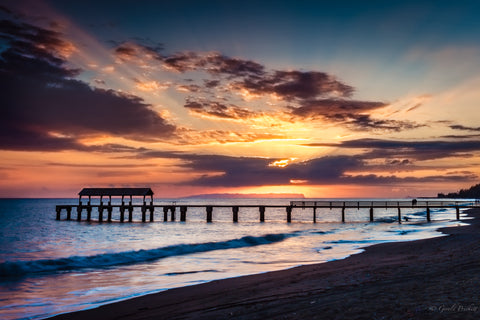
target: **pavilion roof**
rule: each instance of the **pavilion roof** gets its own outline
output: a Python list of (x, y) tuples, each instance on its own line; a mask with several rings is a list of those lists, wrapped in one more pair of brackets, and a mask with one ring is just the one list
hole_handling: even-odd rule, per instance
[(149, 188), (84, 188), (79, 192), (78, 196), (153, 196), (153, 191)]

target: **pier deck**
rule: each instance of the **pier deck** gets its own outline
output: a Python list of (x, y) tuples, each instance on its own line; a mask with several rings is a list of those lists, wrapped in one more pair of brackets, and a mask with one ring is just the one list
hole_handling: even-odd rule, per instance
[[(369, 221), (374, 222), (374, 210), (383, 208), (386, 209), (392, 208), (397, 209), (398, 215), (398, 223), (402, 222), (401, 209), (417, 209), (426, 211), (426, 220), (431, 222), (431, 209), (451, 209), (455, 208), (456, 214), (456, 219), (460, 221), (460, 209), (475, 208), (480, 207), (480, 203), (477, 199), (473, 201), (461, 200), (409, 200), (393, 201), (389, 200), (385, 201), (341, 201), (337, 200), (331, 201), (291, 201), (289, 205), (254, 205), (248, 204), (242, 205), (214, 204), (216, 205), (182, 204), (153, 204), (153, 199), (147, 204), (144, 197), (143, 204), (124, 203), (122, 198), (122, 204), (112, 204), (111, 200), (107, 203), (91, 204), (90, 201), (86, 204), (80, 203), (76, 205), (56, 205), (56, 219), (61, 221), (62, 211), (66, 211), (66, 216), (65, 220), (72, 220), (72, 210), (76, 213), (76, 221), (82, 221), (82, 212), (86, 211), (85, 221), (92, 221), (92, 212), (94, 208), (98, 211), (98, 222), (103, 222), (105, 217), (107, 222), (112, 222), (112, 211), (117, 209), (120, 213), (120, 222), (125, 222), (126, 218), (124, 214), (128, 213), (128, 222), (133, 222), (133, 211), (140, 209), (142, 216), (142, 222), (146, 222), (148, 212), (148, 221), (153, 222), (155, 211), (161, 210), (163, 213), (163, 221), (175, 221), (176, 217), (177, 207), (180, 213), (180, 221), (186, 221), (188, 208), (205, 208), (206, 216), (206, 222), (213, 222), (213, 208), (231, 208), (233, 222), (238, 222), (239, 208), (258, 208), (259, 212), (259, 222), (265, 222), (265, 212), (267, 208), (285, 208), (287, 222), (292, 222), (292, 211), (295, 209), (312, 209), (312, 222), (316, 224), (317, 220), (316, 210), (320, 208), (341, 209), (341, 221), (345, 223), (345, 213), (346, 209), (369, 209)], [(106, 210), (107, 216), (103, 216)]]

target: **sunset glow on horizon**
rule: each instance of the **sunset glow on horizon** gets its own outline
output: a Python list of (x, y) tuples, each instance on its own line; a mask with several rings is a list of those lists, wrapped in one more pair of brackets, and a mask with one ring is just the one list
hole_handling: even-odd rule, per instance
[(7, 1), (0, 5), (0, 82), (1, 86), (0, 197), (74, 197), (82, 187), (151, 187), (159, 199), (211, 193), (296, 193), (311, 197), (384, 197), (435, 196), (440, 192), (451, 192), (478, 183), (480, 172), (480, 45), (478, 41), (480, 4), (475, 1), (412, 1), (374, 2), (341, 1), (334, 4), (322, 1), (228, 2), (219, 1), (139, 2), (84, 1), (75, 3), (53, 0)]

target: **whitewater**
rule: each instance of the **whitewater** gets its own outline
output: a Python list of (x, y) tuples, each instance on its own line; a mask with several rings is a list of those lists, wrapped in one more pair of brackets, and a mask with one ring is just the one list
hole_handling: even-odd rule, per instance
[[(426, 223), (424, 210), (420, 208), (401, 211), (409, 220), (398, 225), (396, 209), (377, 209), (374, 223), (368, 222), (368, 210), (347, 209), (347, 223), (340, 223), (340, 210), (317, 209), (317, 223), (313, 225), (311, 209), (294, 208), (292, 223), (286, 223), (285, 208), (267, 208), (264, 223), (258, 222), (258, 208), (240, 208), (238, 223), (232, 223), (231, 208), (215, 208), (212, 223), (206, 223), (204, 208), (189, 208), (186, 222), (165, 222), (161, 221), (142, 223), (55, 221), (55, 204), (75, 204), (78, 199), (0, 199), (0, 319), (42, 319), (56, 314), (95, 307), (104, 304), (173, 288), (197, 284), (213, 280), (284, 269), (300, 265), (324, 262), (343, 258), (362, 251), (365, 246), (384, 242), (413, 240), (441, 236), (436, 230), (441, 227), (465, 224), (455, 220), (455, 209), (432, 210), (432, 223)], [(287, 205), (291, 199), (157, 199), (154, 204), (271, 205)]]

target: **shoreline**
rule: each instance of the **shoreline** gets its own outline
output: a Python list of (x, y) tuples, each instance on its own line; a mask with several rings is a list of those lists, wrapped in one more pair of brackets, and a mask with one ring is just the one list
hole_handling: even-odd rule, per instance
[(218, 280), (196, 285), (171, 289), (157, 293), (133, 298), (95, 308), (57, 315), (48, 319), (244, 319), (357, 318), (400, 319), (411, 318), (434, 319), (471, 319), (480, 317), (480, 257), (480, 209), (471, 209), (466, 211), (473, 219), (468, 220), (469, 226), (440, 228), (439, 231), (449, 236), (410, 241), (378, 244), (364, 248), (363, 252), (349, 256), (345, 259), (258, 274)]

